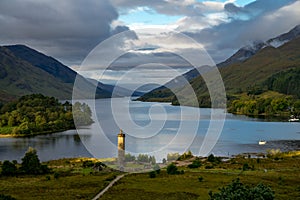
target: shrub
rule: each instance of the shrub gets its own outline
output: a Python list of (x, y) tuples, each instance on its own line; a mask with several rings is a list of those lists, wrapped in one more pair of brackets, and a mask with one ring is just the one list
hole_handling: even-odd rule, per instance
[(85, 168), (93, 167), (94, 165), (93, 161), (87, 160), (83, 162), (82, 167)]
[(2, 170), (1, 174), (5, 176), (14, 176), (16, 174), (17, 170), (17, 168), (15, 164), (7, 160), (6, 159), (3, 163), (1, 168)]
[(180, 156), (177, 160), (184, 160), (192, 158), (193, 156), (192, 152), (189, 150), (190, 151), (186, 152)]
[(155, 171), (151, 171), (150, 173), (149, 171), (149, 177), (151, 178), (155, 178), (156, 176), (156, 172)]
[(60, 173), (56, 172), (55, 172), (53, 176), (54, 176), (54, 179), (58, 179), (60, 177)]
[(197, 159), (193, 161), (191, 165), (190, 163), (188, 166), (188, 168), (197, 168), (201, 167), (202, 164), (201, 164), (200, 160)]
[(167, 173), (172, 175), (181, 173), (179, 172), (177, 166), (175, 164), (171, 163), (171, 164), (167, 166)]
[(6, 195), (0, 194), (0, 200), (16, 200), (16, 199), (8, 195)]
[(202, 182), (203, 181), (203, 177), (201, 176), (199, 176), (198, 179), (199, 182)]
[(273, 200), (274, 198), (274, 193), (271, 189), (271, 188), (260, 183), (254, 187), (245, 186), (243, 183), (241, 183), (239, 179), (237, 179), (232, 181), (232, 183), (226, 186), (219, 189), (219, 192), (214, 194), (210, 191), (209, 194), (211, 200), (219, 200), (230, 199), (247, 200), (252, 199), (269, 200)]
[(214, 162), (215, 160), (215, 156), (212, 154), (210, 154), (207, 159), (209, 162)]
[(206, 167), (205, 165), (205, 169), (213, 169), (215, 167), (211, 165), (207, 165)]
[(241, 170), (245, 171), (249, 170), (250, 167), (249, 167), (248, 163), (244, 163), (243, 165), (243, 169)]
[(20, 169), (23, 173), (28, 174), (42, 174), (47, 173), (50, 171), (48, 167), (45, 165), (41, 165), (40, 161), (37, 155), (37, 151), (34, 149), (30, 147), (29, 148), (27, 152), (26, 152), (24, 157), (22, 159), (21, 167)]

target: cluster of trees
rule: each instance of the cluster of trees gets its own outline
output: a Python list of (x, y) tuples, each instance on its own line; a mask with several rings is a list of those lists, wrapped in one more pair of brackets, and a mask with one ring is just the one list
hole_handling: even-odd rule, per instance
[(255, 199), (268, 200), (272, 200), (275, 198), (274, 195), (274, 191), (269, 187), (261, 183), (253, 187), (250, 187), (241, 183), (239, 179), (235, 179), (232, 183), (225, 187), (220, 188), (218, 193), (214, 193), (210, 191), (209, 194), (211, 200), (215, 200), (234, 199), (244, 200)]
[[(1, 133), (17, 135), (32, 135), (42, 133), (55, 132), (75, 128), (74, 123), (74, 119), (77, 125), (87, 125), (93, 123), (91, 116), (91, 111), (89, 107), (84, 103), (82, 104), (78, 102), (73, 106), (67, 100), (65, 103), (61, 103), (53, 97), (48, 97), (41, 94), (34, 94), (21, 97), (19, 100), (5, 104), (0, 107), (0, 131)], [(74, 118), (73, 120), (72, 108), (74, 114)]]
[(11, 162), (7, 160), (4, 161), (1, 166), (1, 175), (6, 176), (13, 176), (19, 174), (45, 174), (50, 172), (50, 170), (47, 165), (42, 165), (38, 157), (37, 152), (36, 150), (30, 147), (29, 148), (27, 152), (26, 152), (24, 157), (22, 159), (22, 163), (19, 165), (15, 160)]
[(133, 162), (135, 161), (143, 163), (151, 163), (152, 165), (156, 164), (156, 160), (154, 156), (149, 156), (146, 154), (139, 154), (137, 157), (128, 153), (129, 154), (125, 154), (125, 162)]
[(300, 98), (300, 69), (291, 69), (286, 71), (285, 71), (275, 74), (269, 78), (268, 79), (265, 83), (269, 90), (277, 91), (278, 92), (289, 95), (293, 95), (297, 97), (298, 98)]
[(292, 115), (290, 114), (296, 115), (300, 115), (300, 100), (296, 100), (291, 98), (292, 97), (265, 98), (259, 97), (261, 98), (254, 98), (256, 97), (250, 98), (246, 99), (239, 99), (231, 101), (231, 102), (228, 107), (228, 112), (237, 114), (250, 115)]

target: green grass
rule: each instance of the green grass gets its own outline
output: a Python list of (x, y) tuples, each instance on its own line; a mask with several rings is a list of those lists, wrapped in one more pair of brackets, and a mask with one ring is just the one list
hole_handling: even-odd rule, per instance
[[(122, 179), (101, 198), (104, 199), (111, 199), (115, 200), (122, 199), (141, 199), (145, 200), (162, 199), (170, 200), (177, 199), (209, 199), (208, 192), (211, 190), (216, 193), (219, 188), (228, 184), (234, 179), (240, 178), (241, 182), (250, 185), (256, 185), (259, 183), (263, 183), (270, 186), (275, 192), (276, 199), (296, 199), (300, 197), (300, 155), (282, 155), (282, 153), (277, 161), (272, 158), (260, 159), (258, 163), (256, 158), (251, 159), (239, 157), (224, 163), (214, 163), (214, 169), (205, 169), (205, 165), (213, 165), (210, 163), (205, 161), (200, 169), (189, 169), (185, 167), (180, 167), (179, 170), (183, 169), (186, 172), (182, 175), (168, 175), (164, 169), (163, 171), (154, 178), (149, 178), (149, 173), (141, 174), (131, 174), (126, 176)], [(243, 163), (247, 163), (252, 169), (246, 171), (242, 171)], [(199, 182), (198, 177), (203, 176), (203, 181)]]
[[(269, 158), (262, 158), (258, 159), (239, 156), (225, 162), (218, 162), (210, 163), (204, 158), (201, 160), (202, 166), (196, 169), (190, 169), (185, 166), (178, 167), (179, 171), (184, 169), (185, 173), (181, 175), (168, 175), (165, 169), (162, 169), (160, 174), (157, 174), (155, 178), (150, 178), (148, 173), (144, 173), (128, 174), (120, 180), (111, 188), (104, 195), (101, 199), (123, 200), (140, 199), (146, 200), (161, 199), (171, 200), (184, 199), (209, 199), (208, 192), (210, 191), (217, 192), (219, 188), (231, 183), (233, 179), (240, 178), (241, 182), (248, 185), (256, 185), (259, 183), (263, 183), (271, 187), (275, 192), (275, 197), (280, 200), (295, 199), (299, 199), (300, 195), (300, 152), (282, 153), (274, 151), (270, 151)], [(90, 168), (82, 168), (83, 161), (90, 160), (96, 162), (105, 160), (102, 159), (76, 158), (74, 159), (63, 159), (51, 161), (45, 163), (52, 169), (54, 173), (45, 175), (34, 176), (4, 177), (0, 177), (0, 194), (9, 195), (17, 199), (91, 199), (106, 186), (120, 173), (107, 169), (100, 172), (96, 172)], [(241, 170), (246, 162), (251, 169), (245, 171)], [(184, 163), (187, 165), (192, 161), (176, 161), (180, 164)], [(213, 169), (205, 169), (206, 166), (213, 166)], [(200, 176), (204, 178), (201, 183), (198, 179)], [(55, 179), (55, 173), (59, 174), (58, 179)]]
[(50, 175), (50, 180), (46, 180), (46, 175), (37, 176), (11, 177), (0, 177), (0, 183), (1, 193), (12, 196), (17, 199), (26, 199), (30, 200), (37, 199), (65, 199), (63, 200), (72, 199), (91, 199), (107, 185), (106, 179), (112, 175), (105, 173), (107, 174), (92, 175), (76, 174), (65, 177), (59, 177), (58, 179), (54, 179), (53, 175)]
[[(97, 159), (79, 158), (77, 159), (63, 159), (51, 161), (45, 163), (54, 171), (50, 174), (32, 176), (34, 175), (20, 175), (17, 177), (8, 177), (0, 176), (0, 194), (9, 195), (17, 199), (31, 200), (48, 199), (58, 200), (62, 199), (66, 200), (70, 199), (91, 199), (98, 193), (107, 186), (112, 179), (120, 173), (111, 171), (109, 168), (99, 172), (95, 172), (92, 168), (83, 168), (82, 165), (83, 161), (90, 160), (98, 161)], [(58, 178), (54, 178), (57, 173)]]

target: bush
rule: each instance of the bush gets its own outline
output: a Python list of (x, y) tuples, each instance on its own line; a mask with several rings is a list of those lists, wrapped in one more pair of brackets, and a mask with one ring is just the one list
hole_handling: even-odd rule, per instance
[(215, 167), (211, 165), (207, 165), (206, 167), (205, 165), (205, 169), (213, 169)]
[(190, 151), (186, 152), (180, 156), (177, 160), (181, 160), (180, 161), (192, 158), (193, 156), (192, 152), (189, 150)]
[(203, 181), (203, 177), (201, 176), (199, 176), (198, 179), (199, 182), (202, 182)]
[(93, 161), (87, 160), (83, 162), (82, 167), (85, 168), (93, 167), (94, 165)]
[(151, 171), (150, 173), (149, 171), (149, 177), (151, 178), (155, 178), (156, 176), (156, 172), (155, 171)]
[(60, 176), (60, 173), (56, 172), (55, 172), (53, 176), (55, 177), (53, 178), (57, 180)]
[(209, 162), (215, 162), (215, 156), (212, 154), (210, 154), (207, 159)]
[(201, 167), (202, 164), (201, 164), (200, 160), (197, 159), (193, 161), (191, 165), (190, 163), (188, 166), (188, 168), (197, 168)]
[(178, 174), (178, 170), (175, 164), (172, 163), (168, 165), (167, 168), (167, 173), (170, 174)]
[(273, 200), (274, 198), (274, 193), (271, 189), (271, 188), (262, 184), (261, 183), (254, 187), (245, 186), (243, 183), (241, 183), (239, 179), (235, 179), (237, 180), (233, 180), (231, 184), (226, 186), (219, 189), (219, 192), (214, 194), (210, 191), (209, 194), (211, 200), (219, 200), (230, 199), (235, 200), (233, 199), (243, 200), (247, 200), (251, 199), (256, 200), (254, 199), (265, 200)]
[(16, 200), (16, 199), (8, 195), (6, 195), (0, 194), (0, 200)]
[(243, 169), (241, 170), (245, 171), (249, 170), (250, 167), (249, 167), (248, 163), (244, 163), (243, 165)]
[(209, 162), (214, 163), (220, 163), (221, 162), (221, 158), (220, 157), (216, 157), (212, 154), (210, 154), (207, 159)]
[(48, 175), (44, 178), (48, 181), (52, 180), (50, 179), (52, 178)]
[(183, 170), (179, 171), (178, 170), (177, 166), (175, 164), (171, 163), (171, 164), (167, 166), (167, 173), (172, 175), (177, 174), (184, 174), (184, 171)]
[(3, 163), (1, 168), (2, 170), (1, 174), (5, 176), (14, 176), (17, 172), (17, 168), (15, 164), (7, 160), (6, 159)]
[(47, 173), (50, 171), (47, 165), (41, 165), (41, 164), (37, 155), (37, 151), (34, 149), (30, 147), (29, 148), (27, 152), (26, 152), (24, 157), (22, 158), (21, 169), (20, 167), (21, 172), (25, 173), (26, 174), (42, 174)]

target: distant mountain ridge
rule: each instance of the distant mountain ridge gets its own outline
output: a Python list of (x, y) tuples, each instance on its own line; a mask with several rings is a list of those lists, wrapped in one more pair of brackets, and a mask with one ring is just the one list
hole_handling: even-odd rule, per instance
[(239, 49), (239, 50), (226, 60), (218, 64), (217, 66), (220, 67), (228, 66), (228, 65), (240, 62), (242, 62), (250, 58), (262, 49), (269, 46), (272, 47), (277, 48), (294, 39), (300, 36), (300, 25), (298, 25), (292, 29), (288, 32), (280, 35), (274, 38), (268, 40), (264, 42), (265, 41), (255, 41)]
[[(287, 90), (288, 77), (293, 77), (293, 85), (300, 89), (300, 80), (297, 79), (298, 75), (291, 76), (292, 73), (298, 73), (298, 70), (293, 71), (292, 69), (300, 69), (300, 41), (299, 26), (297, 26), (290, 31), (275, 38), (269, 40), (265, 43), (258, 42), (250, 48), (246, 47), (241, 48), (239, 51), (224, 62), (218, 65), (220, 67), (219, 70), (223, 79), (227, 94), (230, 96), (246, 92), (254, 88), (258, 88), (272, 90), (280, 92), (284, 92), (289, 95), (299, 96), (300, 90), (294, 89)], [(175, 95), (171, 90), (165, 87), (176, 81), (172, 80), (165, 85), (165, 86), (155, 89), (139, 98), (142, 101), (165, 101), (177, 104)], [(209, 96), (206, 85), (201, 76), (197, 76), (196, 78), (189, 80), (189, 84), (193, 87), (200, 103), (199, 106), (209, 106)], [(177, 84), (178, 85), (172, 85), (172, 90), (176, 92), (180, 92), (185, 94), (186, 86)], [(266, 45), (267, 42), (274, 44), (274, 40), (283, 44), (275, 47), (271, 45)], [(191, 105), (188, 101), (189, 97), (188, 95), (184, 96), (187, 100), (183, 105)], [(193, 70), (184, 75), (188, 76), (189, 73), (195, 73)], [(283, 72), (285, 73), (280, 75), (276, 74)], [(285, 85), (278, 86), (279, 83)]]
[[(96, 98), (107, 98), (111, 97), (111, 91), (103, 89), (100, 87), (96, 87), (83, 77), (76, 72), (69, 68), (50, 56), (47, 56), (35, 50), (23, 45), (13, 45), (9, 46), (0, 47), (0, 101), (8, 101), (23, 95), (35, 93), (40, 93), (49, 96), (53, 96), (60, 99), (72, 99), (73, 89), (77, 90), (78, 97), (87, 97), (94, 98), (90, 95), (91, 91), (94, 92)], [(75, 85), (79, 88), (73, 88), (76, 77), (79, 84)]]
[[(69, 99), (72, 91), (71, 85), (65, 84), (61, 81), (50, 75), (46, 72), (17, 57), (8, 49), (4, 47), (0, 47), (0, 101), (8, 101), (16, 98), (23, 95), (34, 93), (42, 93), (57, 97), (61, 99)], [(47, 88), (47, 92), (45, 91)]]

